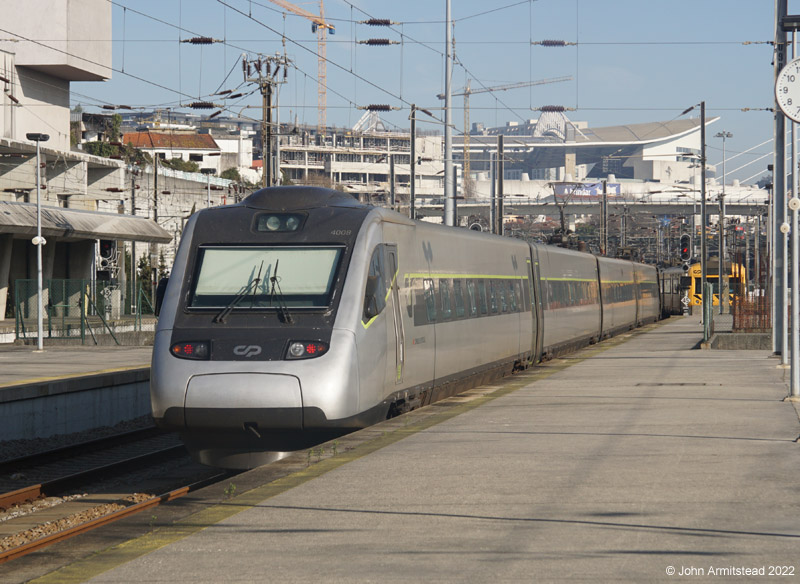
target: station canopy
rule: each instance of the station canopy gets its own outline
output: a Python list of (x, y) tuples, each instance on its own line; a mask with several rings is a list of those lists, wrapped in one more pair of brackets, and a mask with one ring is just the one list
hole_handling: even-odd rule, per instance
[[(172, 235), (150, 219), (128, 215), (68, 209), (57, 207), (41, 206), (42, 236), (69, 241), (76, 241), (90, 239), (107, 239), (161, 243), (168, 243), (172, 241)], [(37, 233), (37, 205), (29, 203), (0, 202), (0, 234), (11, 233), (17, 238), (26, 237), (34, 237)]]

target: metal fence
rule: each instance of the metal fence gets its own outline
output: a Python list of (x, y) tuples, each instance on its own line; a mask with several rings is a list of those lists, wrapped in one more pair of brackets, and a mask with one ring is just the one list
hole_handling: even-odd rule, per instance
[[(152, 306), (140, 287), (137, 293), (137, 302), (131, 302), (131, 297), (125, 295), (119, 286), (110, 282), (73, 279), (44, 280), (42, 289), (43, 321), (43, 336), (52, 339), (80, 339), (84, 344), (89, 340), (97, 345), (99, 335), (109, 335), (116, 344), (122, 344), (118, 338), (121, 333), (149, 331), (154, 330), (155, 322)], [(16, 280), (14, 290), (16, 339), (38, 338), (38, 285), (37, 280)]]
[[(768, 293), (769, 287), (769, 257), (767, 256), (764, 261), (759, 264), (757, 271), (752, 279), (752, 289), (748, 289), (745, 293), (735, 296), (730, 309), (733, 316), (733, 332), (771, 332), (771, 299)], [(737, 262), (741, 260), (737, 256)]]

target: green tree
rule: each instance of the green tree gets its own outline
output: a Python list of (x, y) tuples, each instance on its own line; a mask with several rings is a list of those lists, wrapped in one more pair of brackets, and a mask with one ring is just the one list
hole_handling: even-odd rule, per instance
[(108, 130), (109, 136), (110, 141), (118, 141), (120, 138), (120, 130), (122, 123), (122, 115), (116, 113), (111, 116), (110, 126)]
[[(150, 254), (146, 253), (139, 258), (137, 272), (142, 294), (146, 297), (148, 302), (152, 303), (153, 299), (152, 265), (150, 259)], [(169, 271), (163, 251), (159, 253), (159, 260), (156, 278), (156, 283), (159, 279), (169, 276)], [(142, 311), (150, 310), (147, 302), (143, 302)]]
[(96, 141), (97, 142), (87, 142), (83, 144), (83, 150), (89, 154), (102, 157), (108, 158), (119, 155), (119, 146), (113, 146), (109, 143)]
[(70, 147), (76, 147), (80, 143), (81, 135), (81, 122), (70, 122)]
[(161, 166), (180, 171), (191, 172), (199, 172), (200, 168), (197, 162), (191, 161), (185, 161), (179, 158), (171, 158), (173, 159), (160, 161)]
[(225, 170), (220, 174), (220, 178), (231, 180), (237, 183), (241, 181), (241, 177), (238, 168), (232, 167)]

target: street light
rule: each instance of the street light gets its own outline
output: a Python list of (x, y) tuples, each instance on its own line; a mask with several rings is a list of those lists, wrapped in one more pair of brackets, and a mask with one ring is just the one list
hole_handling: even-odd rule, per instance
[(207, 179), (207, 208), (211, 207), (210, 206), (210, 176), (216, 173), (216, 169), (212, 168), (200, 168), (201, 173), (206, 175)]
[(37, 236), (31, 241), (37, 247), (37, 298), (38, 302), (37, 313), (37, 351), (43, 351), (43, 292), (42, 269), (42, 247), (46, 242), (41, 233), (41, 201), (40, 192), (41, 188), (40, 181), (40, 143), (49, 140), (49, 135), (41, 133), (26, 133), (26, 139), (36, 142), (36, 170), (37, 212)]
[(732, 133), (725, 131), (721, 131), (714, 135), (715, 138), (722, 138), (723, 144), (723, 154), (722, 163), (723, 167), (722, 188), (722, 192), (719, 199), (720, 204), (719, 235), (719, 279), (718, 283), (719, 289), (719, 313), (723, 315), (725, 307), (729, 304), (728, 285), (728, 279), (725, 267), (725, 205), (726, 159), (726, 139), (734, 137)]

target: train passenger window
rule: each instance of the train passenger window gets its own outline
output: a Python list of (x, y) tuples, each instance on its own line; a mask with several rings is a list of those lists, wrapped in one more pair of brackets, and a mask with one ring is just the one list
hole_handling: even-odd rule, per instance
[(456, 318), (463, 318), (466, 313), (465, 309), (463, 293), (462, 288), (462, 281), (459, 279), (453, 279), (453, 295), (455, 303)]
[(508, 312), (508, 301), (507, 294), (506, 283), (500, 280), (497, 284), (497, 290), (500, 301), (501, 312), (505, 313)]
[(527, 312), (531, 310), (532, 306), (532, 298), (530, 285), (531, 279), (526, 279), (520, 282), (521, 295), (521, 306), (520, 310), (523, 312)]
[(498, 311), (497, 286), (493, 280), (489, 280), (489, 290), (490, 312), (495, 315)]
[(485, 279), (477, 282), (479, 296), (480, 310), (480, 314), (484, 315), (488, 314), (487, 296), (486, 289), (486, 283)]
[(508, 294), (510, 305), (511, 312), (517, 312), (518, 308), (517, 291), (518, 283), (512, 281), (508, 283)]
[(366, 323), (373, 318), (382, 312), (386, 305), (387, 289), (386, 273), (384, 259), (383, 246), (378, 246), (374, 251), (370, 260), (365, 293), (362, 321)]
[(441, 279), (439, 283), (439, 292), (441, 301), (442, 319), (448, 319), (452, 317), (451, 295), (450, 284), (450, 280), (446, 279)]
[(428, 322), (435, 322), (437, 319), (436, 298), (434, 280), (425, 278), (423, 281), (423, 291), (426, 305), (426, 309)]
[(467, 292), (469, 307), (470, 317), (476, 317), (478, 313), (478, 309), (476, 299), (475, 280), (467, 280)]

